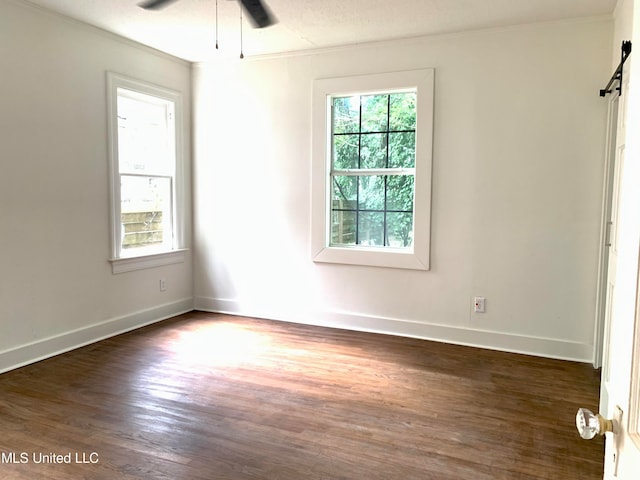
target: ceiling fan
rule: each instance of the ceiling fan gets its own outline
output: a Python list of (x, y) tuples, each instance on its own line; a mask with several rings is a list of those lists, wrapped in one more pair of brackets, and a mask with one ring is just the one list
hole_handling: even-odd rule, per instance
[[(256, 28), (262, 28), (267, 27), (275, 23), (275, 19), (269, 12), (264, 4), (259, 0), (239, 0), (246, 10), (253, 22)], [(177, 0), (145, 0), (137, 4), (141, 7), (148, 10), (158, 10), (163, 8), (176, 1)]]

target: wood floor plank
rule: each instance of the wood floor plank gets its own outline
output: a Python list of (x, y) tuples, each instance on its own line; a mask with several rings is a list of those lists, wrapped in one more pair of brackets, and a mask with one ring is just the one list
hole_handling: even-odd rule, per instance
[[(581, 441), (573, 423), (578, 406), (598, 409), (599, 374), (587, 365), (404, 338), (194, 312), (0, 375), (0, 477), (14, 479), (243, 479), (354, 479), (593, 480), (602, 478), (603, 440)], [(34, 454), (72, 454), (72, 463), (34, 463)], [(81, 458), (93, 454), (98, 463), (76, 463), (76, 452)], [(9, 463), (12, 454), (28, 456), (27, 463)]]

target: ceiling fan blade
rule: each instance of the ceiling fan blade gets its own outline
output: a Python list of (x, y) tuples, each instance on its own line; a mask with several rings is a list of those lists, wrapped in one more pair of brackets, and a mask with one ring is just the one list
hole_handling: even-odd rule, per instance
[(139, 3), (138, 4), (141, 8), (149, 10), (159, 10), (163, 8), (176, 1), (177, 0), (146, 0)]
[(269, 12), (264, 4), (259, 0), (239, 0), (242, 4), (251, 18), (254, 24), (257, 28), (261, 28), (269, 26), (275, 23), (275, 19)]

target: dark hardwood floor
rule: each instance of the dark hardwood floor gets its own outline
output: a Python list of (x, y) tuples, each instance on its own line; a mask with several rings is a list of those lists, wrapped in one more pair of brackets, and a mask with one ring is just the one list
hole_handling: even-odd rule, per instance
[(385, 336), (195, 312), (0, 375), (0, 479), (189, 479), (262, 479), (279, 480), (330, 479), (370, 480), (379, 479), (530, 479), (589, 480), (602, 478), (603, 440), (581, 441), (573, 424), (577, 407), (598, 408), (599, 374), (587, 365), (389, 336)]

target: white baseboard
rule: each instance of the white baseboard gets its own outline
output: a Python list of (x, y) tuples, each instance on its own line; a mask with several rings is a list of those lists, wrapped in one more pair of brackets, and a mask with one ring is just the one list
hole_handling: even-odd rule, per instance
[(301, 313), (252, 311), (233, 300), (204, 297), (195, 297), (194, 308), (197, 310), (291, 322), (352, 330), (401, 336), (522, 354), (588, 363), (593, 363), (593, 345), (557, 339), (528, 336), (499, 332), (425, 323), (409, 320), (333, 311), (328, 311), (305, 315)]
[(184, 299), (114, 318), (103, 322), (78, 329), (0, 352), (0, 373), (17, 368), (114, 336), (193, 310), (193, 298)]

